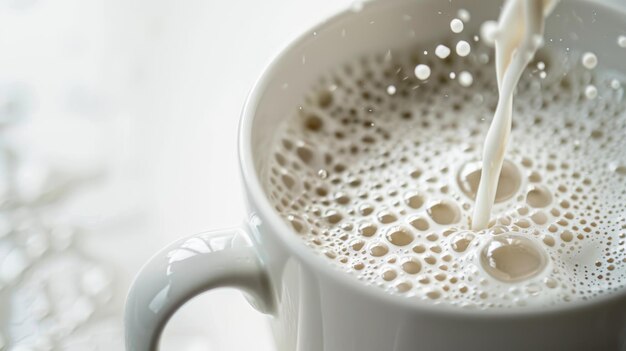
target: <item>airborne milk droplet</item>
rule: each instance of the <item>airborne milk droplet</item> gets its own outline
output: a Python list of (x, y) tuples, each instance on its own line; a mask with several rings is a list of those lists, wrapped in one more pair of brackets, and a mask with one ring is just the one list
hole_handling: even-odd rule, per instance
[(459, 9), (457, 13), (458, 18), (459, 18), (464, 22), (469, 22), (471, 17), (469, 11), (468, 11), (465, 9)]
[(454, 18), (450, 23), (450, 27), (453, 33), (460, 33), (462, 32), (464, 27), (463, 23), (460, 19)]
[(426, 65), (422, 64), (420, 64), (415, 67), (415, 71), (414, 72), (416, 77), (421, 80), (425, 80), (429, 78), (431, 73), (430, 67)]
[(589, 99), (591, 100), (596, 98), (598, 94), (597, 88), (596, 87), (592, 85), (588, 85), (585, 89), (585, 96)]
[(446, 46), (441, 44), (437, 46), (435, 50), (435, 55), (440, 58), (443, 59), (447, 58), (449, 56), (451, 52), (449, 48)]
[(621, 87), (621, 83), (617, 79), (613, 79), (610, 84), (612, 89), (617, 90)]
[(498, 26), (497, 22), (493, 21), (486, 21), (488, 22), (484, 22), (481, 26), (480, 31), (481, 40), (485, 43), (490, 46), (493, 46), (495, 42), (495, 38), (497, 33), (498, 27)]
[(473, 81), (473, 77), (470, 73), (466, 71), (462, 71), (459, 75), (459, 84), (460, 84), (465, 87), (468, 87), (472, 85)]
[(581, 60), (585, 68), (589, 69), (593, 69), (597, 66), (598, 62), (596, 55), (590, 52), (586, 52), (588, 53), (584, 53)]
[(456, 51), (459, 56), (464, 57), (470, 54), (471, 48), (469, 43), (463, 40), (462, 40), (458, 42), (456, 46)]

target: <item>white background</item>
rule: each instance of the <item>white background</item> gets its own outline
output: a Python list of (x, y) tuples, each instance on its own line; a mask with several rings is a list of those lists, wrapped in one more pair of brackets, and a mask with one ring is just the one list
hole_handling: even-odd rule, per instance
[[(51, 167), (80, 176), (99, 173), (99, 180), (54, 209), (54, 216), (86, 229), (74, 237), (75, 248), (110, 273), (111, 300), (94, 310), (88, 321), (72, 330), (70, 334), (51, 340), (43, 326), (56, 312), (48, 311), (36, 328), (22, 332), (34, 335), (31, 341), (57, 350), (123, 350), (122, 312), (125, 295), (134, 274), (156, 250), (177, 238), (207, 230), (240, 224), (244, 217), (243, 195), (238, 172), (236, 145), (238, 119), (245, 97), (272, 57), (291, 40), (326, 17), (349, 4), (347, 0), (290, 1), (214, 0), (0, 0), (0, 111), (10, 105), (11, 95), (2, 87), (20, 87), (22, 103), (27, 106), (25, 116), (12, 127), (2, 131), (0, 141), (19, 150), (20, 160), (28, 160), (22, 192), (38, 193), (49, 183), (47, 169)], [(198, 297), (183, 307), (165, 329), (163, 350), (273, 350), (266, 318), (251, 308), (237, 291), (220, 290)], [(26, 318), (11, 310), (9, 301), (0, 299), (0, 342), (17, 350), (10, 321)], [(46, 269), (46, 261), (32, 261), (29, 270)], [(38, 289), (27, 285), (28, 272), (14, 289)], [(6, 287), (0, 297), (13, 293)]]
[[(167, 28), (160, 29), (169, 34), (162, 44), (169, 49), (160, 52), (167, 63), (168, 80), (161, 83), (157, 96), (173, 95), (167, 104), (176, 112), (168, 115), (166, 139), (172, 143), (160, 149), (159, 172), (163, 172), (162, 185), (165, 193), (159, 205), (164, 231), (170, 238), (178, 233), (192, 233), (215, 227), (229, 226), (241, 221), (243, 208), (241, 190), (236, 158), (236, 133), (239, 114), (246, 95), (266, 64), (287, 42), (325, 17), (345, 5), (349, 1), (287, 1), (283, 0), (261, 1), (239, 1), (207, 2), (200, 1), (188, 2), (183, 9), (167, 8)], [(181, 309), (167, 329), (173, 333), (180, 330), (193, 329), (205, 336), (215, 350), (272, 350), (271, 338), (263, 317), (247, 305), (239, 294), (231, 291), (217, 291), (198, 298)]]

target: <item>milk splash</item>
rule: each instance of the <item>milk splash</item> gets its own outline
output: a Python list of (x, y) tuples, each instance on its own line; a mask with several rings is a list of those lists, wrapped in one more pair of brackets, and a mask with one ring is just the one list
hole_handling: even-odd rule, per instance
[(472, 230), (482, 230), (487, 228), (495, 198), (498, 182), (511, 129), (512, 117), (513, 92), (518, 83), (523, 71), (533, 58), (543, 41), (544, 19), (549, 15), (556, 4), (558, 0), (508, 0), (501, 13), (495, 35), (496, 57), (496, 69), (499, 97), (496, 111), (484, 142), (482, 174), (478, 190), (472, 223)]

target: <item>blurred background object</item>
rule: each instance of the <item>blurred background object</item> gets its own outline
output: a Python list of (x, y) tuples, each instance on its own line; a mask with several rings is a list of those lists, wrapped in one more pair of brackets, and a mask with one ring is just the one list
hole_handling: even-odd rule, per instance
[[(0, 0), (0, 350), (123, 350), (122, 315), (125, 294), (136, 271), (156, 250), (179, 237), (238, 223), (245, 217), (237, 168), (236, 139), (239, 114), (247, 93), (270, 59), (291, 39), (322, 19), (348, 5), (348, 0), (297, 2), (284, 0), (254, 1), (78, 0)], [(209, 293), (186, 305), (173, 317), (165, 332), (162, 350), (273, 350), (266, 318), (255, 311), (233, 289)]]

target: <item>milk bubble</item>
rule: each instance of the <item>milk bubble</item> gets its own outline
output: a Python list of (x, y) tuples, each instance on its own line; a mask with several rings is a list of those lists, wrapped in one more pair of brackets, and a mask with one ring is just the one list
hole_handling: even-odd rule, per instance
[(447, 201), (440, 201), (430, 206), (427, 210), (427, 212), (433, 220), (436, 223), (445, 225), (457, 223), (460, 218), (460, 214), (457, 205), (451, 202)]
[[(510, 161), (505, 160), (498, 181), (498, 185), (496, 190), (495, 201), (497, 203), (503, 202), (513, 197), (519, 191), (522, 182), (521, 177), (521, 172), (518, 167)], [(479, 184), (482, 172), (481, 168), (482, 164), (479, 162), (471, 162), (465, 164), (459, 171), (457, 177), (457, 183), (462, 192), (471, 199), (475, 199)]]
[(481, 252), (480, 260), (483, 267), (490, 275), (499, 280), (507, 282), (514, 282), (527, 279), (540, 273), (546, 267), (547, 261), (546, 255), (541, 248), (531, 240), (517, 233), (510, 233), (497, 236), (491, 239)]

